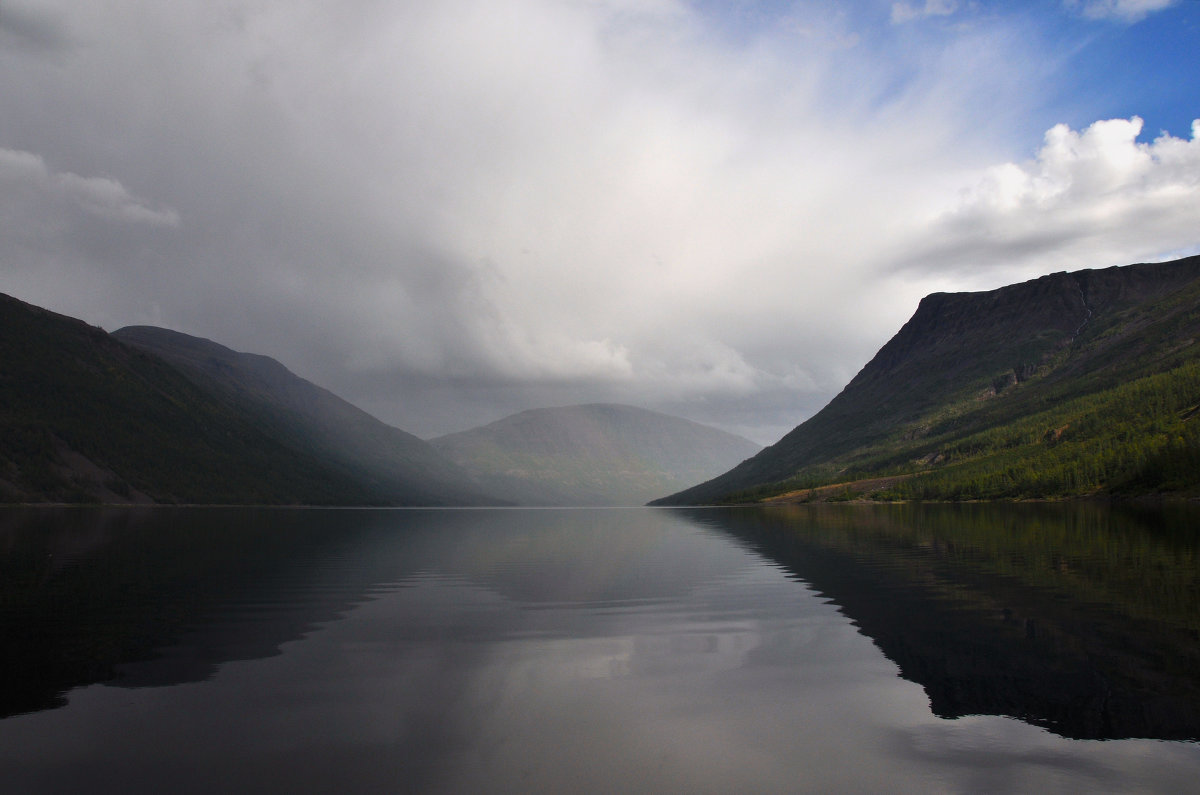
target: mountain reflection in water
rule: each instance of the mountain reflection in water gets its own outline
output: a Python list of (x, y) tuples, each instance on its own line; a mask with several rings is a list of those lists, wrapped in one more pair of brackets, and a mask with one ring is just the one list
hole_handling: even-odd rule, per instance
[(810, 506), (757, 510), (679, 510), (693, 521), (719, 528), (808, 583), (834, 603), (900, 668), (901, 676), (925, 687), (935, 714), (946, 719), (972, 715), (1008, 715), (1073, 739), (1200, 739), (1200, 511), (1191, 505), (1145, 508), (1083, 504), (970, 505)]
[(366, 534), (378, 530), (384, 519), (354, 512), (292, 512), (287, 527), (281, 527), (270, 509), (111, 509), (67, 508), (0, 511), (0, 656), (0, 717), (64, 706), (67, 690), (99, 682), (125, 687), (162, 686), (208, 679), (223, 662), (277, 656), (281, 644), (302, 636), (321, 622), (332, 620), (368, 597), (370, 578), (289, 590), (289, 583), (319, 578)]
[[(461, 578), (518, 603), (549, 606), (579, 602), (597, 608), (670, 599), (687, 590), (694, 580), (718, 575), (698, 544), (680, 543), (668, 550), (636, 524), (601, 522), (589, 511), (437, 510), (304, 510), (236, 508), (36, 508), (0, 510), (0, 718), (65, 706), (70, 690), (98, 683), (119, 687), (157, 687), (210, 680), (224, 663), (277, 656), (282, 645), (299, 639), (381, 593), (419, 583), (423, 576)], [(494, 615), (478, 628), (456, 621), (453, 633), (465, 638), (530, 632), (529, 626), (499, 626)], [(402, 626), (415, 641), (447, 635), (446, 616), (434, 615)], [(547, 612), (535, 630), (542, 634), (570, 634), (570, 627), (553, 625)]]
[[(511, 792), (1186, 791), (1200, 778), (1200, 744), (1160, 740), (1196, 738), (1199, 730), (1195, 512), (1043, 506), (810, 506), (791, 509), (584, 509), (578, 510), (4, 509), (0, 520), (0, 790), (19, 792)], [(1136, 738), (1101, 744), (1069, 738)]]

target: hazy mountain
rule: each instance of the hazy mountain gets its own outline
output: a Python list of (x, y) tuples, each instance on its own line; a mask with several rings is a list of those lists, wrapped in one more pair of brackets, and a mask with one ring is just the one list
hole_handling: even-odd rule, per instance
[(0, 500), (38, 502), (325, 502), (368, 500), (369, 493), (351, 478), (291, 449), (262, 431), (252, 419), (230, 409), (164, 361), (123, 344), (98, 328), (0, 295)]
[(747, 439), (676, 417), (629, 406), (594, 404), (526, 411), (479, 428), (430, 440), (433, 446), (472, 474), (489, 491), (525, 505), (641, 505), (650, 499), (720, 472), (761, 449)]
[[(266, 358), (228, 359), (224, 380), (201, 377), (195, 367), (186, 373), (171, 363), (82, 322), (0, 295), (0, 502), (149, 502), (254, 504), (396, 504), (479, 501), (450, 479), (467, 477), (419, 440), (369, 419)], [(401, 477), (402, 466), (372, 468), (333, 453), (323, 437), (337, 430), (333, 420), (303, 426), (305, 391), (313, 407), (332, 406), (331, 417), (340, 411), (346, 436), (354, 437), (354, 428), (373, 428), (383, 442), (396, 440), (394, 457), (438, 476)], [(241, 362), (262, 378), (247, 378), (244, 394), (236, 397)], [(273, 389), (294, 397), (293, 404), (281, 399), (272, 411)], [(191, 350), (204, 350), (201, 340)]]
[(884, 481), (837, 488), (840, 496), (877, 492), (878, 496), (962, 499), (1075, 495), (1096, 492), (1185, 492), (1200, 487), (1200, 422), (1192, 421), (1200, 409), (1200, 256), (1177, 261), (1055, 274), (988, 292), (932, 294), (923, 299), (913, 317), (824, 409), (758, 455), (716, 478), (661, 500), (666, 505), (752, 500), (790, 495), (793, 499), (812, 498), (808, 488), (884, 477)]
[(266, 356), (237, 352), (211, 341), (162, 328), (135, 325), (114, 331), (113, 338), (170, 362), (198, 385), (244, 415), (253, 418), (258, 426), (292, 448), (310, 451), (356, 478), (380, 501), (392, 504), (496, 504), (498, 500), (473, 487), (470, 476), (416, 436), (388, 425), (328, 391), (294, 374), (277, 361)]

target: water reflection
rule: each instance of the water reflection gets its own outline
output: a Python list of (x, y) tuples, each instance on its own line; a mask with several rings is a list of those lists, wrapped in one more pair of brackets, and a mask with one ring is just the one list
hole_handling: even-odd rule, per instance
[(806, 506), (768, 510), (702, 510), (683, 512), (693, 521), (719, 527), (813, 586), (834, 603), (899, 667), (902, 676), (924, 687), (937, 716), (998, 715), (1014, 717), (1071, 738), (1109, 739), (1136, 737), (1194, 740), (1200, 735), (1200, 512), (1191, 507), (1145, 508), (1046, 504), (1042, 505)]
[[(281, 647), (382, 592), (430, 581), (466, 583), (528, 608), (578, 606), (601, 613), (648, 608), (686, 593), (694, 584), (722, 574), (724, 565), (679, 533), (648, 533), (637, 523), (609, 521), (614, 511), (373, 511), (157, 508), (153, 509), (34, 509), (0, 511), (0, 717), (63, 706), (69, 690), (99, 682), (122, 687), (164, 686), (208, 679), (226, 662), (275, 656)], [(415, 641), (452, 634), (459, 639), (514, 634), (555, 636), (573, 633), (571, 614), (551, 609), (528, 615), (499, 611), (455, 611), (440, 603), (423, 619), (418, 613), (396, 623), (396, 631)]]
[(798, 510), (434, 510), (394, 511), (161, 509), (0, 511), (0, 706), (0, 769), (5, 788), (21, 792), (236, 791), (340, 792), (611, 791), (1181, 791), (1200, 776), (1200, 745), (1139, 740), (1105, 744), (1065, 740), (1030, 723), (1070, 736), (1188, 736), (1195, 709), (1194, 525), (1180, 520), (1081, 512), (1072, 518), (1050, 506), (989, 514), (972, 509), (827, 507)]
[(319, 622), (331, 620), (366, 598), (367, 583), (341, 582), (330, 588), (305, 588), (303, 600), (290, 599), (286, 583), (306, 576), (318, 579), (365, 533), (371, 532), (371, 523), (349, 513), (295, 513), (286, 527), (280, 527), (269, 511), (242, 510), (100, 509), (31, 509), (0, 512), (0, 645), (4, 650), (0, 681), (0, 716), (63, 706), (67, 690), (96, 682), (132, 687), (175, 684), (209, 678), (224, 661), (275, 656), (281, 644), (304, 635)]

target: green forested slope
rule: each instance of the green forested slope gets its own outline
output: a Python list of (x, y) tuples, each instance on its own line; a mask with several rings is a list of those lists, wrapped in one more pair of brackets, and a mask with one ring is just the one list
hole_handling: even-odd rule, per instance
[(862, 470), (916, 472), (916, 476), (898, 483), (874, 496), (927, 499), (981, 499), (1072, 496), (1102, 492), (1120, 494), (1192, 493), (1200, 483), (1200, 423), (1192, 421), (1200, 409), (1200, 363), (1194, 361), (1174, 369), (1074, 399), (1027, 417), (965, 436), (952, 433), (931, 441), (917, 452), (935, 456), (936, 464), (923, 470), (893, 459), (863, 464)]

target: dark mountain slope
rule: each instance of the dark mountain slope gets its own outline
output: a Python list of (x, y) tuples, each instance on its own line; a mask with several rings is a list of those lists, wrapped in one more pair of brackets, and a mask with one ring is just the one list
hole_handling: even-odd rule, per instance
[(489, 490), (526, 505), (640, 505), (654, 497), (718, 473), (758, 451), (759, 447), (749, 440), (676, 417), (629, 406), (596, 404), (526, 411), (476, 429), (435, 439), (430, 442), (447, 457), (466, 468)]
[(211, 341), (162, 328), (135, 326), (113, 332), (114, 338), (169, 362), (206, 391), (218, 397), (229, 408), (253, 419), (258, 426), (294, 449), (309, 450), (364, 485), (377, 501), (392, 504), (430, 505), (495, 504), (500, 500), (487, 496), (473, 486), (470, 476), (419, 438), (385, 424), (332, 393), (297, 376), (273, 358), (237, 352)]
[(261, 430), (254, 420), (215, 398), (166, 362), (131, 347), (82, 322), (0, 295), (0, 502), (377, 503), (374, 493), (350, 474), (328, 465), (310, 452), (291, 447)]
[[(1052, 432), (1055, 443), (1073, 422), (1077, 433), (1083, 418), (1111, 411), (1114, 423), (1144, 419), (1138, 407), (1117, 409), (1132, 400), (1137, 380), (1169, 373), (1168, 379), (1182, 390), (1176, 399), (1189, 403), (1189, 365), (1200, 359), (1200, 256), (1177, 261), (1056, 274), (987, 292), (930, 295), (922, 301), (913, 317), (824, 409), (757, 456), (720, 477), (664, 499), (663, 504), (690, 504), (766, 497), (799, 488), (886, 474), (917, 475), (987, 453), (985, 440), (976, 436), (1029, 422), (1060, 422), (1052, 427), (1033, 427), (1020, 433)], [(1070, 404), (1071, 416), (1041, 415)], [(1040, 496), (1035, 494), (1003, 493), (1002, 489), (987, 496)], [(955, 443), (971, 438), (971, 450), (960, 449)]]

